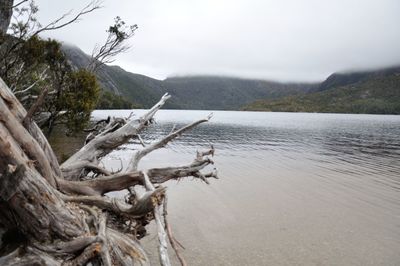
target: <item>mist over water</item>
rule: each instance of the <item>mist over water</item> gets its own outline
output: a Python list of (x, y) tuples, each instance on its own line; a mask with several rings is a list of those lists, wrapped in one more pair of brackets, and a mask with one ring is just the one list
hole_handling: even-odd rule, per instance
[[(182, 136), (167, 147), (148, 156), (139, 165), (143, 168), (187, 164), (194, 159), (196, 150), (208, 148), (212, 144), (216, 147), (215, 165), (218, 169), (220, 180), (210, 180), (210, 186), (190, 178), (178, 182), (174, 181), (167, 183), (169, 200), (169, 219), (176, 236), (186, 249), (183, 253), (190, 265), (400, 265), (400, 116), (333, 114), (242, 112), (217, 111), (209, 123), (203, 124)], [(156, 116), (157, 124), (148, 128), (142, 136), (147, 142), (156, 139), (169, 133), (174, 124), (178, 127), (209, 115), (208, 111), (162, 110)], [(118, 168), (120, 157), (125, 164), (138, 145), (130, 144), (122, 150), (113, 153), (105, 160), (107, 165)], [(93, 115), (97, 119), (108, 115), (128, 116), (130, 111), (95, 111)], [(154, 242), (156, 236), (153, 232), (144, 242)], [(154, 246), (152, 260), (157, 261), (156, 250)]]

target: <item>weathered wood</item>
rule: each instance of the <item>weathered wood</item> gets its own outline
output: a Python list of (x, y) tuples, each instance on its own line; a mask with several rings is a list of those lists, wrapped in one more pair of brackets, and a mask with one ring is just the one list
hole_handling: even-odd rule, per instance
[[(143, 171), (132, 171), (130, 172), (125, 172), (107, 176), (100, 177), (91, 180), (81, 181), (58, 180), (59, 189), (63, 192), (69, 194), (95, 196), (100, 196), (112, 191), (119, 191), (137, 185), (145, 185)], [(213, 163), (213, 161), (207, 158), (207, 159), (196, 160), (192, 163), (188, 165), (175, 167), (157, 168), (148, 169), (147, 173), (152, 184), (161, 184), (173, 179), (179, 179), (192, 176), (200, 178), (207, 183), (206, 178), (212, 177), (217, 178), (216, 173), (214, 172), (203, 175), (199, 171)]]
[(0, 199), (6, 202), (10, 200), (18, 191), (19, 185), (25, 174), (25, 170), (22, 166), (18, 167), (17, 167), (14, 171), (13, 166), (9, 165), (9, 169), (7, 169), (7, 171), (3, 173), (0, 179)]
[[(31, 135), (38, 143), (45, 154), (47, 160), (50, 164), (54, 172), (58, 177), (62, 177), (62, 175), (58, 161), (52, 149), (43, 133), (37, 125), (37, 124), (30, 120), (25, 126)], [(0, 97), (6, 102), (11, 113), (15, 116), (18, 121), (22, 122), (25, 117), (26, 117), (27, 113), (24, 108), (1, 78), (0, 79)]]
[(202, 123), (207, 122), (209, 121), (212, 116), (212, 114), (210, 114), (207, 118), (199, 120), (183, 127), (181, 129), (174, 131), (165, 137), (158, 141), (157, 141), (150, 145), (146, 146), (143, 141), (140, 137), (140, 135), (139, 134), (139, 138), (144, 148), (136, 152), (132, 159), (131, 160), (127, 168), (127, 171), (132, 171), (137, 170), (138, 165), (140, 160), (147, 155), (153, 151), (162, 148), (174, 139), (178, 137), (185, 132), (193, 128)]
[(0, 265), (9, 266), (7, 265), (14, 266), (60, 266), (61, 262), (55, 259), (47, 254), (36, 249), (30, 247), (26, 248), (20, 247), (6, 256), (0, 257)]
[(166, 195), (165, 194), (163, 205), (163, 213), (165, 228), (170, 243), (179, 261), (182, 266), (187, 266), (187, 265), (186, 261), (182, 255), (179, 251), (178, 247), (179, 243), (175, 238), (172, 233), (172, 230), (169, 224), (167, 217), (167, 204), (168, 200)]
[[(154, 202), (153, 210), (156, 223), (159, 245), (159, 256), (161, 265), (165, 266), (169, 266), (171, 265), (168, 254), (167, 247), (168, 249), (167, 243), (167, 239), (166, 241), (167, 236), (164, 225), (163, 225), (161, 216), (160, 205), (158, 202)], [(147, 190), (152, 192), (156, 190), (154, 186), (151, 182), (146, 172), (144, 172), (145, 183), (145, 187)]]
[(98, 235), (100, 239), (102, 244), (101, 255), (101, 259), (103, 263), (103, 266), (111, 266), (112, 264), (110, 252), (109, 243), (107, 235), (106, 216), (105, 214), (101, 214), (99, 218), (99, 222)]
[(102, 248), (101, 244), (99, 243), (93, 243), (85, 248), (82, 253), (72, 260), (62, 263), (62, 266), (83, 266), (87, 264), (88, 262), (99, 254)]
[(132, 217), (141, 217), (154, 210), (154, 199), (159, 197), (165, 193), (165, 188), (161, 187), (156, 189), (145, 193), (144, 195), (136, 199), (133, 204), (128, 204), (121, 200), (120, 199), (104, 197), (94, 196), (63, 196), (63, 199), (68, 202), (72, 202), (81, 203), (92, 206), (95, 206), (101, 209), (105, 209), (113, 212), (119, 214), (126, 214)]
[[(0, 96), (0, 120), (7, 129), (9, 133), (21, 147), (29, 158), (37, 164), (36, 168), (42, 175), (52, 186), (56, 186), (56, 177), (46, 156), (40, 146), (37, 142), (25, 128), (9, 110), (4, 100)], [(29, 121), (26, 122), (29, 123)]]
[(146, 266), (150, 265), (149, 260), (146, 253), (138, 242), (127, 234), (123, 234), (113, 229), (107, 228), (107, 233), (110, 243), (110, 247), (112, 251), (112, 254), (116, 257), (120, 264), (126, 266), (135, 265), (139, 265)]
[(100, 240), (98, 237), (94, 236), (82, 236), (84, 237), (79, 237), (70, 241), (66, 242), (61, 241), (48, 245), (44, 246), (38, 243), (33, 243), (34, 246), (38, 249), (45, 252), (52, 253), (60, 254), (67, 253), (73, 253), (78, 252), (82, 250), (88, 246), (96, 242), (99, 242)]
[(31, 107), (27, 113), (22, 123), (25, 127), (28, 127), (34, 115), (38, 110), (39, 108), (43, 103), (48, 92), (48, 88), (44, 88), (38, 98), (35, 102)]
[(105, 131), (95, 137), (67, 160), (61, 166), (62, 171), (66, 179), (73, 180), (78, 180), (82, 168), (76, 168), (76, 164), (79, 162), (92, 162), (90, 163), (98, 162), (100, 159), (132, 138), (136, 137), (138, 133), (146, 127), (151, 121), (156, 112), (161, 108), (170, 97), (168, 94), (165, 94), (157, 104), (155, 105), (145, 114), (141, 118), (132, 120), (115, 131)]
[[(207, 158), (206, 159), (198, 160), (196, 159), (192, 164), (184, 166), (176, 167), (154, 168), (148, 170), (147, 173), (152, 183), (163, 183), (169, 180), (174, 179), (178, 179), (190, 176), (199, 177), (200, 170), (204, 169), (207, 166), (214, 163), (211, 159)], [(216, 178), (217, 177), (211, 174), (207, 174), (202, 177), (212, 177)]]
[[(18, 183), (13, 184), (16, 188), (12, 196), (7, 202), (10, 209), (12, 210), (16, 220), (19, 221), (18, 228), (27, 236), (39, 242), (46, 241), (50, 241), (55, 237), (64, 240), (69, 240), (87, 233), (84, 229), (83, 223), (84, 223), (83, 217), (67, 207), (65, 203), (61, 200), (56, 191), (36, 172), (22, 164), (17, 167), (14, 173), (19, 176), (15, 179), (13, 173), (8, 173), (1, 178), (2, 182), (10, 184), (14, 180), (18, 180)], [(0, 198), (5, 198), (4, 193)], [(10, 179), (5, 181), (2, 179)]]
[[(21, 246), (0, 257), (0, 265), (85, 265), (91, 262), (102, 265), (149, 265), (149, 260), (145, 252), (136, 238), (144, 236), (144, 226), (154, 219), (158, 233), (160, 262), (163, 265), (170, 265), (167, 248), (167, 232), (169, 225), (163, 224), (160, 207), (167, 189), (161, 186), (155, 188), (153, 184), (161, 184), (170, 180), (191, 176), (199, 178), (208, 183), (207, 177), (216, 177), (216, 172), (202, 175), (201, 170), (214, 162), (205, 156), (214, 155), (214, 149), (197, 154), (196, 159), (190, 164), (178, 167), (155, 168), (144, 170), (137, 170), (139, 161), (154, 150), (161, 148), (189, 129), (208, 121), (210, 117), (197, 121), (171, 133), (160, 140), (143, 148), (133, 157), (129, 166), (122, 172), (114, 173), (100, 166), (100, 160), (114, 149), (119, 147), (133, 138), (137, 138), (144, 144), (139, 134), (146, 126), (152, 123), (155, 114), (170, 96), (167, 94), (155, 105), (141, 117), (133, 120), (113, 118), (103, 121), (100, 129), (92, 130), (85, 146), (81, 149), (60, 167), (52, 149), (37, 125), (30, 119), (34, 112), (34, 108), (28, 113), (0, 78), (0, 228), (18, 230), (24, 238), (13, 247)], [(126, 200), (106, 196), (108, 192), (121, 190), (139, 186), (148, 190), (142, 196), (132, 192)]]
[(100, 177), (95, 179), (84, 181), (76, 181), (60, 180), (59, 183), (60, 190), (64, 192), (64, 193), (80, 195), (102, 195), (108, 192), (121, 190), (126, 189), (131, 186), (142, 184), (144, 179), (143, 174), (138, 171), (133, 172), (128, 172), (120, 173), (108, 176)]

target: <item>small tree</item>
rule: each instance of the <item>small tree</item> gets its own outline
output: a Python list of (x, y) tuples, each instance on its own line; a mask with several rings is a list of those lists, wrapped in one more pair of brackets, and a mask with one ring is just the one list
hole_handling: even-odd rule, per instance
[(66, 118), (68, 128), (71, 128), (75, 130), (82, 130), (86, 125), (86, 123), (82, 123), (82, 121), (86, 122), (89, 121), (91, 112), (96, 106), (100, 89), (97, 81), (95, 76), (91, 73), (84, 69), (82, 69), (71, 73), (68, 82), (68, 86), (64, 89), (63, 94), (60, 100), (61, 104), (63, 110), (66, 110), (64, 114)]
[(113, 62), (115, 56), (122, 53), (127, 51), (130, 47), (126, 45), (126, 41), (132, 37), (138, 28), (137, 24), (133, 25), (127, 26), (125, 22), (118, 16), (114, 19), (114, 23), (107, 31), (107, 37), (105, 42), (102, 46), (96, 45), (96, 46), (92, 53), (92, 59), (90, 63), (87, 67), (90, 71), (95, 72), (100, 66), (104, 64)]
[[(80, 70), (76, 71), (69, 63), (61, 49), (61, 44), (53, 39), (43, 40), (38, 36), (41, 32), (59, 29), (77, 21), (83, 15), (100, 8), (100, 1), (92, 1), (71, 19), (67, 21), (68, 13), (44, 26), (38, 22), (36, 16), (39, 9), (33, 0), (22, 1), (13, 6), (13, 1), (0, 0), (0, 5), (9, 7), (8, 14), (4, 8), (3, 13), (9, 17), (13, 16), (13, 20), (8, 19), (9, 25), (8, 29), (9, 35), (4, 30), (0, 35), (0, 75), (10, 86), (12, 90), (27, 109), (35, 106), (34, 117), (41, 127), (46, 128), (46, 133), (50, 133), (55, 125), (60, 123), (68, 125), (68, 129), (74, 131), (82, 129), (87, 123), (90, 117), (90, 112), (95, 108), (100, 89), (95, 79), (94, 72), (103, 64), (112, 62), (114, 56), (125, 51), (130, 47), (125, 44), (128, 39), (132, 37), (137, 26), (127, 26), (120, 16), (116, 18), (113, 25), (107, 31), (108, 35), (105, 43), (95, 48), (92, 59), (86, 68), (86, 71)], [(35, 103), (42, 93), (47, 94), (41, 98), (47, 98), (40, 105)]]
[[(98, 98), (98, 85), (91, 82), (82, 82), (83, 74), (87, 80), (95, 81), (95, 77), (92, 73), (80, 71), (76, 74), (61, 49), (61, 44), (53, 39), (44, 40), (39, 37), (40, 33), (61, 28), (75, 22), (83, 15), (100, 8), (99, 1), (92, 1), (71, 19), (67, 20), (68, 13), (44, 26), (38, 22), (36, 16), (39, 9), (33, 0), (22, 1), (13, 6), (13, 2), (1, 0), (0, 6), (3, 1), (11, 8), (7, 14), (9, 18), (8, 34), (3, 30), (0, 36), (0, 75), (10, 86), (12, 90), (25, 107), (29, 109), (35, 107), (31, 114), (40, 125), (47, 128), (49, 134), (56, 123), (68, 124), (71, 130), (81, 129), (87, 122)], [(81, 91), (79, 101), (72, 103), (71, 95), (70, 90)], [(44, 98), (42, 101), (39, 105), (36, 100)]]

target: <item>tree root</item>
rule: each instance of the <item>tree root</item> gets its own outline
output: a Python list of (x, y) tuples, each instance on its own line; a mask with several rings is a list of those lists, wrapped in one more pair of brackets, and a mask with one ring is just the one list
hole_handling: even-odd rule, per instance
[[(173, 129), (170, 134), (153, 143), (145, 144), (140, 134), (147, 126), (153, 123), (155, 113), (159, 110), (170, 97), (167, 93), (149, 110), (141, 117), (134, 119), (109, 118), (98, 123), (92, 128), (84, 146), (60, 166), (48, 142), (36, 124), (30, 119), (35, 111), (34, 108), (28, 113), (0, 78), (0, 229), (17, 230), (23, 237), (24, 241), (18, 242), (14, 249), (0, 255), (0, 265), (88, 265), (149, 265), (149, 259), (137, 239), (146, 235), (145, 226), (154, 219), (156, 225), (159, 245), (158, 251), (161, 265), (170, 265), (167, 237), (182, 266), (187, 264), (178, 250), (179, 243), (173, 236), (167, 217), (166, 188), (160, 185), (170, 180), (179, 180), (186, 177), (197, 178), (209, 184), (208, 178), (217, 178), (217, 170), (204, 174), (201, 171), (214, 162), (207, 156), (214, 156), (214, 148), (197, 153), (195, 160), (189, 164), (181, 166), (137, 170), (141, 159), (152, 152), (163, 147), (187, 131), (202, 123), (209, 121), (212, 116), (194, 122), (177, 130)], [(99, 165), (103, 157), (132, 139), (136, 139), (144, 146), (135, 153), (126, 169), (113, 172)], [(126, 190), (130, 191), (125, 200), (108, 196), (107, 192)], [(141, 195), (135, 190), (140, 186), (147, 191)]]

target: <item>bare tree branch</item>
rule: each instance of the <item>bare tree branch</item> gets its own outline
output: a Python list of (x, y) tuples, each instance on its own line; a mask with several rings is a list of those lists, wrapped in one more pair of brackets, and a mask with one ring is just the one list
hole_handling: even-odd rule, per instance
[(136, 137), (138, 133), (151, 123), (154, 115), (165, 103), (170, 97), (168, 94), (164, 94), (158, 103), (153, 106), (148, 112), (138, 119), (132, 120), (121, 127), (117, 129), (112, 128), (99, 134), (61, 165), (62, 170), (65, 178), (70, 179), (79, 180), (82, 168), (76, 168), (74, 165), (79, 162), (98, 162), (100, 159), (113, 150), (126, 143), (130, 139)]
[(202, 123), (206, 122), (210, 121), (208, 120), (212, 117), (211, 113), (207, 118), (199, 120), (183, 127), (180, 129), (172, 133), (158, 141), (152, 144), (147, 146), (141, 150), (137, 151), (132, 159), (129, 164), (127, 171), (133, 171), (137, 169), (139, 162), (142, 158), (150, 153), (155, 150), (163, 147), (168, 143), (182, 134), (186, 131), (187, 131)]
[(91, 72), (96, 72), (99, 67), (104, 64), (113, 62), (116, 55), (126, 52), (130, 48), (129, 45), (124, 45), (124, 43), (133, 36), (138, 27), (137, 25), (126, 26), (124, 21), (119, 17), (117, 16), (114, 21), (114, 25), (110, 26), (107, 31), (108, 35), (104, 44), (100, 46), (96, 45), (96, 46), (92, 53), (92, 57), (91, 61), (87, 67)]
[(187, 264), (182, 254), (180, 254), (177, 244), (180, 245), (173, 235), (172, 230), (169, 224), (167, 217), (167, 205), (168, 199), (166, 194), (164, 197), (164, 201), (163, 206), (164, 204), (163, 214), (165, 227), (168, 237), (170, 243), (179, 261), (182, 266), (187, 266)]
[[(164, 226), (162, 222), (160, 207), (156, 202), (156, 204), (153, 211), (158, 234), (159, 248), (159, 256), (161, 265), (165, 266), (169, 266), (171, 265), (168, 254), (166, 237), (167, 237)], [(156, 191), (155, 187), (154, 186), (151, 182), (146, 172), (144, 172), (145, 188), (149, 191)]]
[(34, 114), (36, 113), (39, 108), (43, 103), (46, 96), (48, 92), (48, 88), (46, 86), (42, 91), (41, 93), (34, 104), (32, 105), (24, 119), (22, 123), (25, 127), (28, 127)]
[(13, 9), (28, 1), (29, 0), (22, 0), (18, 3), (13, 5), (12, 8)]
[(109, 244), (107, 234), (106, 214), (100, 214), (99, 223), (98, 235), (102, 243), (101, 255), (102, 263), (103, 261), (103, 266), (110, 266), (112, 265), (111, 258), (109, 250)]
[(72, 196), (62, 195), (62, 197), (65, 201), (70, 202), (82, 203), (88, 205), (97, 207), (101, 209), (105, 209), (117, 214), (126, 214), (132, 217), (141, 217), (154, 210), (154, 199), (162, 196), (165, 192), (165, 188), (160, 187), (152, 191), (146, 192), (143, 196), (137, 199), (134, 204), (126, 204), (123, 200), (115, 198), (111, 198), (98, 196)]
[(66, 13), (57, 19), (49, 23), (45, 26), (39, 29), (32, 34), (32, 36), (35, 36), (43, 32), (47, 31), (56, 30), (78, 21), (83, 15), (90, 13), (102, 7), (101, 5), (101, 1), (99, 0), (93, 0), (88, 4), (77, 14), (71, 19), (67, 21), (60, 24), (59, 23), (69, 16), (71, 12)]
[[(160, 261), (162, 265), (170, 265), (167, 248), (167, 236), (179, 258), (178, 241), (173, 237), (166, 215), (166, 188), (157, 184), (192, 176), (208, 183), (207, 178), (217, 177), (216, 170), (206, 174), (200, 172), (214, 162), (207, 156), (214, 155), (214, 148), (197, 153), (195, 161), (187, 165), (173, 167), (153, 168), (141, 171), (127, 169), (123, 172), (115, 173), (101, 166), (101, 158), (140, 134), (145, 127), (153, 122), (153, 117), (169, 98), (168, 93), (140, 118), (132, 120), (110, 118), (98, 124), (91, 132), (93, 136), (84, 147), (63, 164), (63, 173), (47, 141), (37, 126), (31, 119), (37, 107), (26, 112), (7, 86), (0, 80), (0, 225), (9, 227), (16, 226), (26, 240), (21, 242), (24, 252), (10, 252), (0, 257), (0, 264), (5, 264), (84, 265), (90, 262), (102, 265), (149, 265), (149, 259), (136, 239), (146, 235), (146, 225), (155, 219), (158, 237)], [(144, 147), (139, 153), (136, 165), (139, 160), (154, 150), (163, 147), (169, 142), (193, 127), (207, 121), (211, 117), (207, 117), (172, 132), (162, 139)], [(127, 198), (115, 198), (105, 193), (132, 188), (145, 188), (145, 193), (141, 194), (138, 189)], [(164, 220), (161, 208), (164, 201)], [(180, 258), (181, 264), (185, 265), (184, 259)], [(69, 178), (64, 179), (62, 173)]]

